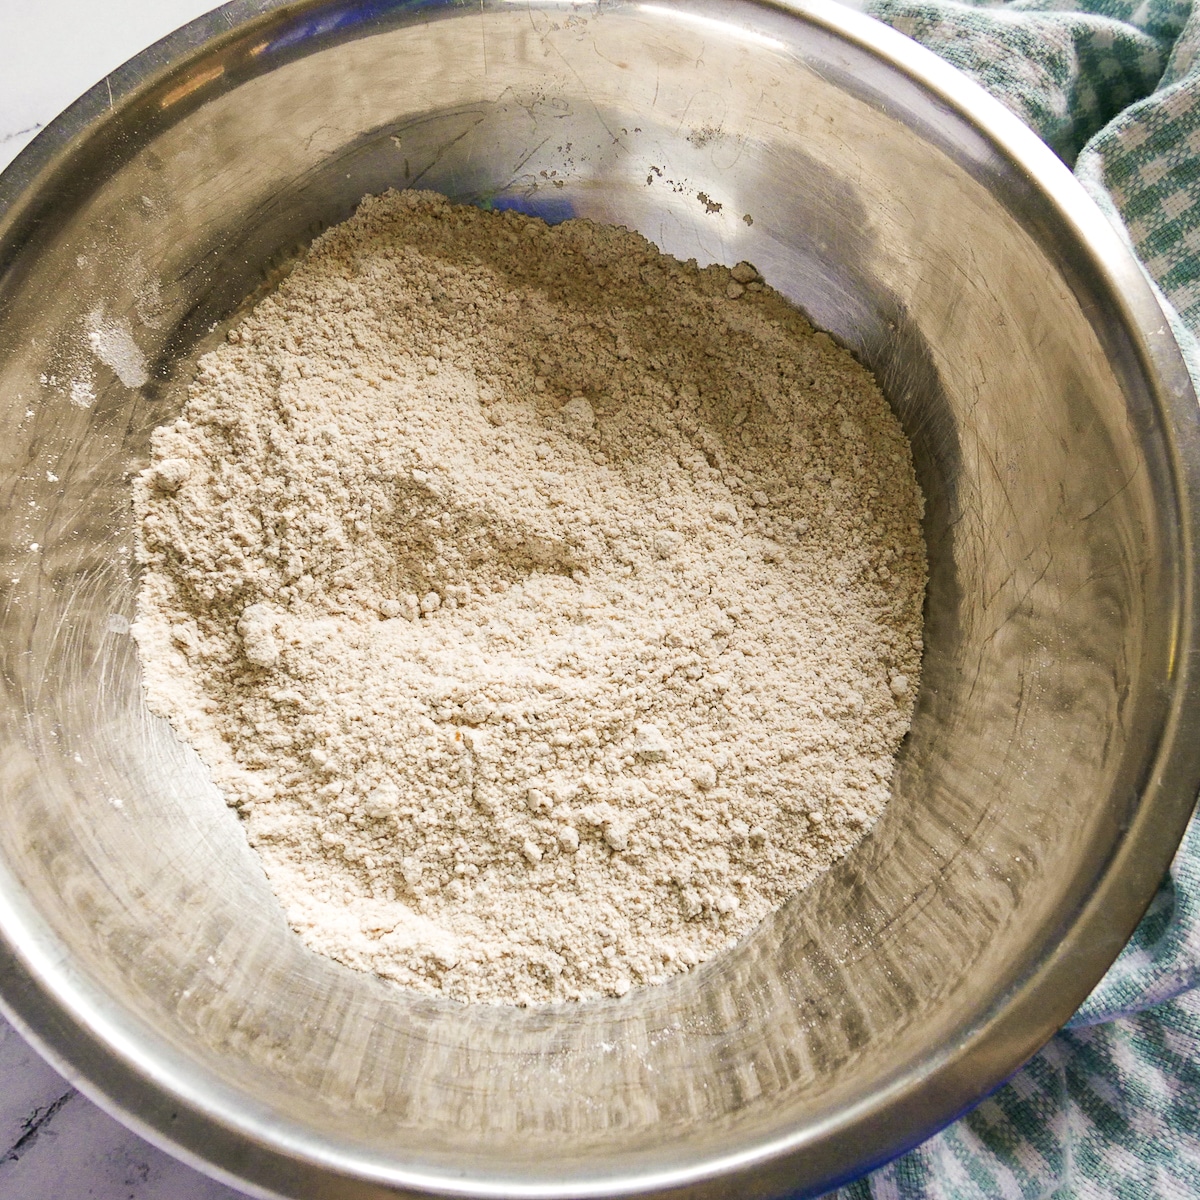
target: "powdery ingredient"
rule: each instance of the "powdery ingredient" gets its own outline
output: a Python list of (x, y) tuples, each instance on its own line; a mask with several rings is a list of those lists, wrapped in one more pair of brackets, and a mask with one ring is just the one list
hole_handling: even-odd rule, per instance
[(534, 218), (456, 206), (433, 194), (402, 192), (367, 200), (352, 220), (324, 234), (284, 284), (202, 361), (182, 417), (154, 434), (152, 464), (135, 483), (142, 575), (136, 628), (150, 701), (200, 753), (242, 821), (293, 926), (312, 948), (408, 986), (472, 1001), (531, 1003), (619, 994), (685, 970), (733, 942), (852, 847), (882, 810), (919, 675), (925, 562), (919, 493), (905, 436), (868, 373), (766, 286), (753, 268), (678, 263), (632, 232), (573, 219), (553, 228)]
[[(145, 357), (133, 337), (127, 320), (107, 318), (101, 308), (89, 314), (87, 322), (88, 343), (95, 357), (115, 372), (122, 384), (128, 388), (138, 388), (150, 381)], [(81, 393), (77, 394), (77, 383), (72, 384), (72, 400), (80, 404)], [(87, 408), (95, 397), (91, 394), (88, 404), (80, 405)], [(90, 385), (83, 383), (83, 387), (90, 390)]]

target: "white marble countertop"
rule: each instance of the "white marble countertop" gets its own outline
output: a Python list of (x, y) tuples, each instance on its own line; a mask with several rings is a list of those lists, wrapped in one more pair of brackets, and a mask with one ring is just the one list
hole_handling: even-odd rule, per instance
[[(64, 1081), (0, 1017), (0, 1200), (243, 1200), (242, 1193), (208, 1179), (129, 1132)], [(0, 3), (0, 169), (8, 165), (37, 132), (88, 88), (147, 45), (214, 7), (212, 0), (40, 0), (35, 4), (8, 2)]]
[(0, 4), (0, 170), (52, 119), (91, 86), (142, 49), (196, 17), (219, 6), (208, 0), (40, 0), (35, 4), (20, 4), (10, 1)]

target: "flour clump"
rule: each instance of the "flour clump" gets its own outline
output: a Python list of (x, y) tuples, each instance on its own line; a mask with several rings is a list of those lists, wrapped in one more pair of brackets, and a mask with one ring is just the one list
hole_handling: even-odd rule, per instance
[(533, 218), (454, 205), (431, 193), (401, 192), (366, 200), (351, 220), (326, 232), (284, 282), (202, 360), (180, 419), (155, 431), (150, 466), (134, 483), (141, 573), (136, 631), (150, 704), (198, 751), (241, 820), (293, 927), (312, 948), (410, 987), (472, 1001), (534, 1003), (614, 995), (682, 973), (740, 937), (854, 846), (882, 810), (919, 681), (925, 564), (919, 493), (907, 440), (869, 373), (763, 283), (752, 265), (700, 267), (668, 258), (636, 233), (574, 219), (553, 227)]

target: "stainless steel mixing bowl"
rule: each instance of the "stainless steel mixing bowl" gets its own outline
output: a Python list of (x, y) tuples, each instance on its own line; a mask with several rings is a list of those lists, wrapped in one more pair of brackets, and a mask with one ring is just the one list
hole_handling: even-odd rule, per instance
[[(0, 402), (4, 611), (0, 833), (0, 987), (6, 1012), (83, 1088), (151, 1138), (260, 1194), (345, 1200), (388, 1195), (756, 1197), (827, 1186), (917, 1142), (992, 1089), (1064, 1021), (1111, 961), (1147, 903), (1181, 833), (1200, 779), (1193, 574), (1198, 480), (1197, 405), (1160, 309), (1125, 247), (1048, 149), (965, 79), (904, 38), (836, 4), (633, 3), (262, 0), (230, 5), (139, 56), (49, 127), (0, 180)], [(749, 260), (874, 368), (913, 439), (928, 504), (927, 653), (918, 709), (886, 815), (852, 855), (726, 955), (671, 983), (610, 1001), (542, 1010), (468, 1008), (406, 993), (307, 952), (289, 931), (237, 824), (194, 755), (144, 709), (130, 627), (135, 591), (128, 478), (146, 459), (149, 431), (178, 411), (189, 366), (246, 296), (268, 285), (318, 229), (349, 214), (362, 194), (408, 184), (459, 198), (629, 224), (681, 258)]]

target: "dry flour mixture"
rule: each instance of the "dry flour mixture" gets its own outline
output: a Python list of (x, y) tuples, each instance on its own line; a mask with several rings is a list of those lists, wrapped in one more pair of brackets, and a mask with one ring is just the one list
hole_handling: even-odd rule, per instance
[(195, 747), (236, 809), (294, 928), (312, 948), (405, 985), (466, 1000), (531, 1003), (621, 994), (682, 972), (730, 944), (851, 848), (882, 811), (919, 672), (925, 563), (919, 494), (907, 441), (870, 375), (762, 282), (751, 265), (699, 267), (664, 256), (638, 234), (574, 219), (552, 228), (533, 218), (456, 206), (433, 194), (405, 192), (367, 200), (352, 220), (324, 234), (289, 278), (203, 361), (181, 418), (155, 432), (152, 464), (135, 483), (142, 572), (136, 630), (151, 704)]

